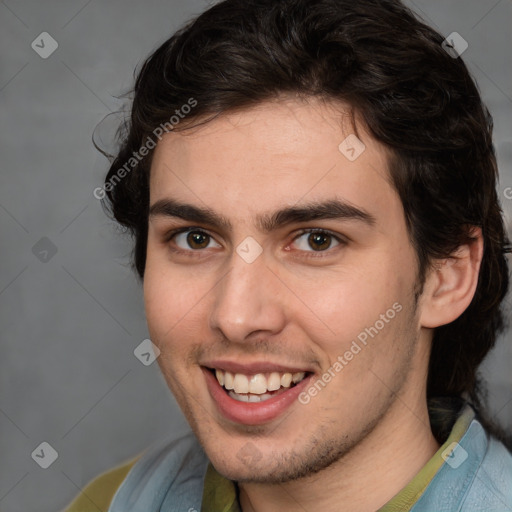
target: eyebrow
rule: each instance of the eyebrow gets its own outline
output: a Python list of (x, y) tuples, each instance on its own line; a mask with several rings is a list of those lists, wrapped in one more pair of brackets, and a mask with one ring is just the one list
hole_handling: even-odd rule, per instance
[[(267, 233), (293, 223), (302, 223), (319, 220), (335, 219), (344, 220), (354, 220), (359, 221), (369, 226), (373, 226), (376, 222), (376, 218), (365, 210), (338, 199), (321, 202), (314, 202), (286, 207), (269, 214), (263, 214), (256, 217), (256, 224), (260, 231)], [(206, 207), (200, 207), (170, 199), (161, 199), (150, 206), (149, 217), (161, 216), (166, 217), (174, 217), (196, 223), (223, 229), (228, 232), (232, 232), (232, 225), (228, 218)]]

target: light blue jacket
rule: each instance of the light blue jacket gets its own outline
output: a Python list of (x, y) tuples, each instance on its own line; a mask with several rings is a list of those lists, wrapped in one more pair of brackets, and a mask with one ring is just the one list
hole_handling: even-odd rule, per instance
[[(422, 494), (408, 510), (415, 512), (512, 512), (512, 456), (502, 444), (487, 434), (470, 408), (469, 425), (457, 443), (447, 441), (433, 457), (443, 457), (442, 464)], [(207, 503), (202, 503), (204, 480), (209, 462), (200, 445), (192, 433), (183, 437), (157, 444), (138, 460), (114, 496), (109, 512), (223, 512), (237, 508), (216, 508)]]

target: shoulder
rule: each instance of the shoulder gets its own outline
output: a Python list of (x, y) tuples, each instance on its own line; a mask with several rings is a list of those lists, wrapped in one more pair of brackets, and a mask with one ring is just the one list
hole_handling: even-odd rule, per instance
[(87, 485), (80, 494), (64, 512), (101, 512), (135, 510), (160, 510), (160, 503), (154, 503), (159, 497), (172, 496), (173, 501), (189, 502), (202, 494), (203, 480), (208, 461), (199, 443), (191, 432), (177, 438), (175, 434), (155, 443), (137, 457), (100, 475)]
[(464, 505), (463, 510), (480, 510), (479, 507), (483, 507), (487, 510), (512, 510), (512, 455), (502, 443), (490, 436), (489, 438), (486, 451), (481, 463), (476, 472), (471, 486), (464, 501)]
[(192, 505), (198, 510), (201, 506), (201, 499), (208, 460), (194, 433), (190, 432), (179, 437), (174, 434), (162, 440), (148, 449), (132, 468), (114, 497), (110, 507), (110, 512), (124, 512), (128, 510), (188, 510)]
[(116, 492), (134, 465), (139, 460), (140, 456), (138, 456), (125, 463), (103, 473), (98, 476), (88, 484), (74, 500), (64, 511), (65, 512), (99, 512), (107, 512), (111, 502)]
[(450, 439), (443, 445), (435, 456), (444, 459), (440, 468), (412, 509), (416, 512), (429, 512), (433, 510), (456, 510), (462, 512), (502, 512), (506, 510), (512, 510), (512, 456), (505, 446), (496, 439), (488, 434), (480, 422), (476, 419), (472, 419), (467, 429), (459, 440)]

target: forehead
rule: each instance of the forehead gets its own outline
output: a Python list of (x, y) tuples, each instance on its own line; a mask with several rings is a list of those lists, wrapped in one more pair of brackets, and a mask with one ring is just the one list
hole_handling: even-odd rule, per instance
[(158, 144), (153, 155), (150, 184), (150, 203), (171, 198), (187, 203), (211, 207), (229, 216), (233, 215), (241, 219), (289, 205), (337, 198), (371, 212), (377, 217), (381, 213), (401, 210), (401, 204), (389, 178), (387, 149), (370, 136), (362, 124), (353, 119), (347, 106), (339, 103), (329, 103), (315, 99), (304, 100), (284, 99), (277, 101), (263, 103), (249, 109), (223, 114), (214, 120), (191, 129), (166, 134)]

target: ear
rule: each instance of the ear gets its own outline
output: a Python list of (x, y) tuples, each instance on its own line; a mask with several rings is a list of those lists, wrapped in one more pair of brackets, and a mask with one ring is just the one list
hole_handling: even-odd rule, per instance
[(479, 272), (484, 250), (482, 232), (480, 228), (472, 227), (470, 234), (473, 240), (467, 244), (460, 246), (448, 259), (436, 260), (426, 279), (422, 296), (422, 304), (420, 320), (420, 326), (427, 328), (433, 328), (448, 324), (458, 318), (467, 308), (471, 302), (475, 293), (478, 281)]

